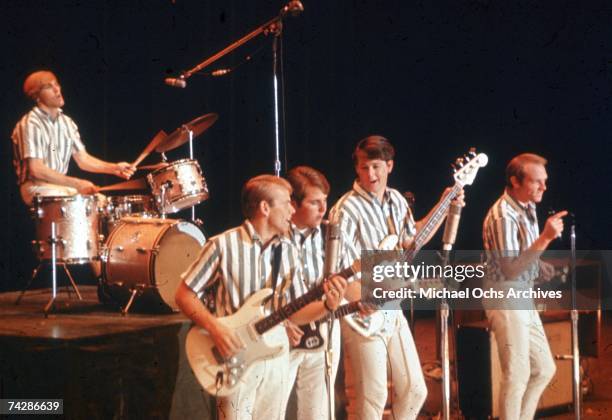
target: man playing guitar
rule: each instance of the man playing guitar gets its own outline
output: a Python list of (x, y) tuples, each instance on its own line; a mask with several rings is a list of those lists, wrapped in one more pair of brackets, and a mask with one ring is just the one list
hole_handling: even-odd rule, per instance
[[(325, 233), (321, 226), (327, 207), (327, 198), (330, 189), (328, 181), (322, 173), (308, 166), (299, 166), (288, 171), (287, 178), (293, 187), (292, 202), (296, 211), (292, 218), (292, 226), (290, 236), (294, 245), (299, 251), (303, 269), (302, 280), (305, 288), (309, 290), (321, 283), (324, 275)], [(297, 396), (297, 420), (328, 419), (328, 394), (325, 377), (326, 369), (325, 351), (327, 346), (324, 339), (328, 334), (328, 322), (314, 323), (304, 326), (305, 331), (290, 321), (287, 325), (287, 332), (293, 349), (290, 354), (290, 384), (287, 390), (287, 400), (294, 382)], [(331, 385), (335, 382), (340, 352), (340, 326), (336, 320), (332, 328), (332, 356)], [(325, 303), (330, 310), (336, 309)], [(301, 343), (306, 348), (299, 348)]]
[[(179, 287), (176, 296), (177, 305), (196, 325), (206, 330), (214, 342), (220, 357), (228, 359), (243, 349), (243, 343), (235, 333), (216, 318), (235, 314), (252, 294), (266, 287), (275, 291), (268, 305), (276, 309), (294, 296), (302, 295), (300, 259), (295, 249), (286, 237), (294, 210), (291, 204), (291, 186), (285, 179), (269, 175), (261, 175), (247, 181), (242, 191), (242, 207), (246, 220), (241, 226), (229, 230), (210, 239), (203, 248), (199, 257), (183, 275), (184, 281)], [(288, 386), (287, 380), (288, 364), (288, 341), (285, 334), (284, 351), (276, 357), (255, 362), (252, 368), (252, 382), (241, 384), (238, 392), (217, 399), (219, 419), (259, 419), (274, 420), (282, 418), (285, 390)], [(334, 308), (338, 305), (346, 286), (345, 280), (335, 275), (324, 287), (327, 305)], [(205, 287), (218, 283), (215, 300), (216, 314), (211, 314), (200, 299)], [(312, 311), (309, 318), (305, 307), (290, 318), (296, 323), (302, 324), (321, 317), (327, 312), (320, 303), (319, 311)]]
[[(427, 391), (414, 341), (406, 321), (399, 310), (386, 313), (384, 325), (376, 335), (368, 338), (358, 334), (344, 323), (342, 327), (345, 361), (349, 419), (382, 419), (387, 397), (388, 372), (393, 386), (392, 407), (394, 419), (415, 419), (426, 397)], [(387, 179), (393, 168), (395, 151), (390, 142), (384, 137), (374, 135), (361, 140), (357, 145), (353, 154), (353, 161), (357, 176), (351, 191), (342, 196), (331, 211), (330, 219), (338, 220), (346, 240), (354, 246), (358, 252), (377, 249), (387, 235), (398, 235), (403, 249), (412, 247), (412, 240), (422, 228), (432, 229), (424, 239), (425, 244), (441, 225), (443, 217), (436, 221), (435, 226), (431, 226), (427, 223), (434, 212), (433, 208), (424, 219), (415, 222), (405, 199), (398, 191), (387, 187)], [(348, 286), (346, 295), (349, 300), (361, 299), (360, 281), (354, 281)], [(458, 204), (463, 205), (463, 191), (461, 190), (455, 199)], [(387, 369), (388, 363), (392, 369)]]

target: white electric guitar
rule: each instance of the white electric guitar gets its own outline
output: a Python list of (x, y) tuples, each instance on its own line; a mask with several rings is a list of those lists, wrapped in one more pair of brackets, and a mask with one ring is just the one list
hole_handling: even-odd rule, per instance
[[(300, 297), (292, 301), (271, 314), (267, 314), (264, 308), (264, 301), (274, 292), (268, 288), (259, 291), (250, 296), (237, 312), (232, 315), (216, 319), (222, 324), (232, 330), (244, 345), (243, 350), (228, 358), (222, 357), (209, 334), (206, 330), (197, 326), (192, 327), (187, 335), (185, 347), (188, 361), (197, 379), (207, 393), (222, 397), (231, 395), (237, 391), (241, 385), (249, 384), (249, 375), (254, 364), (259, 361), (273, 359), (288, 350), (288, 340), (285, 329), (280, 323), (299, 310), (322, 296), (324, 292), (323, 283)], [(337, 275), (347, 277), (355, 273), (352, 266)]]
[[(404, 251), (401, 260), (409, 263), (413, 261), (417, 253), (422, 247), (433, 230), (446, 215), (451, 202), (464, 186), (472, 184), (479, 169), (487, 165), (488, 161), (487, 155), (482, 153), (476, 154), (473, 147), (465, 157), (457, 159), (455, 169), (454, 177), (455, 183), (450, 192), (446, 194), (437, 206), (428, 221), (417, 234), (410, 249)], [(372, 337), (380, 333), (381, 329), (385, 324), (385, 319), (389, 314), (385, 311), (377, 311), (372, 314), (364, 317), (359, 313), (352, 313), (344, 318), (353, 330), (364, 337)], [(443, 282), (438, 279), (419, 279), (413, 282), (406, 282), (407, 285), (417, 289), (422, 289), (434, 287), (438, 288), (443, 287)], [(379, 245), (379, 250), (391, 250), (396, 249), (399, 242), (397, 235), (388, 235)]]

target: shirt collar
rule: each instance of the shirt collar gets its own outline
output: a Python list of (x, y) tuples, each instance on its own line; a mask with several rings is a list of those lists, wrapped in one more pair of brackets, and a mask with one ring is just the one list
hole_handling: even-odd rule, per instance
[[(315, 228), (300, 229), (293, 223), (291, 223), (291, 235), (295, 243), (303, 243), (303, 241), (310, 237), (321, 233), (321, 227), (319, 226)], [(297, 241), (298, 237), (300, 240), (299, 242)]]
[(267, 247), (272, 245), (276, 245), (288, 241), (284, 236), (276, 235), (266, 244), (263, 243), (260, 236), (255, 229), (250, 221), (247, 218), (242, 225), (243, 228), (249, 240), (253, 243), (259, 244), (262, 248)]
[[(359, 184), (357, 180), (355, 180), (353, 185), (353, 189), (357, 194), (365, 199), (371, 203), (375, 202), (378, 203), (377, 197), (372, 193), (367, 191)], [(388, 201), (386, 202), (391, 202), (391, 194), (389, 188), (385, 186), (385, 191), (383, 195), (383, 202)]]
[(54, 119), (45, 111), (37, 105), (33, 107), (33, 109), (36, 114), (43, 118), (45, 118), (50, 121), (53, 122), (57, 121), (62, 114), (63, 114), (63, 111), (60, 107), (58, 110), (58, 118)]
[(520, 213), (523, 213), (529, 217), (530, 214), (535, 214), (536, 208), (535, 203), (531, 202), (527, 203), (526, 205), (522, 204), (515, 199), (510, 195), (506, 189), (503, 196), (506, 201), (516, 210)]

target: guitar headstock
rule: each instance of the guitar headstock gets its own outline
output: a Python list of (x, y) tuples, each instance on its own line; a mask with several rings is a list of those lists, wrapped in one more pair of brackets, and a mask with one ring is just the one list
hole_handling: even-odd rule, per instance
[(486, 154), (482, 153), (476, 153), (475, 148), (470, 148), (468, 154), (458, 158), (455, 163), (451, 165), (454, 171), (454, 178), (456, 182), (462, 186), (471, 185), (475, 178), (479, 168), (486, 166), (488, 162), (488, 158)]

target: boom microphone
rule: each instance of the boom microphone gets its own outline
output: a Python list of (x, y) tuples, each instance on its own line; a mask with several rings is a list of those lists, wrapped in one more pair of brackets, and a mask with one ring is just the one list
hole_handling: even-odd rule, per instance
[(183, 79), (185, 78), (180, 77), (178, 78), (167, 78), (163, 81), (166, 85), (178, 88), (185, 88), (187, 84), (186, 80)]

